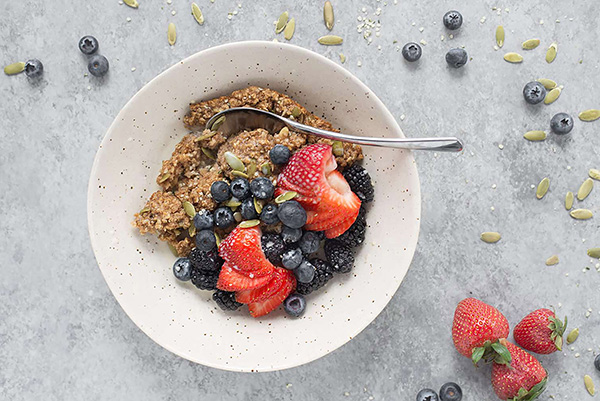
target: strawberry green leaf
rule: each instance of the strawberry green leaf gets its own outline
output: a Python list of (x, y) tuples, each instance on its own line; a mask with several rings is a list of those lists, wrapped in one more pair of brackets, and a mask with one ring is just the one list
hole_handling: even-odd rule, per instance
[(475, 366), (480, 361), (483, 356), (485, 351), (485, 347), (480, 347), (473, 349), (472, 356), (472, 360)]
[(558, 351), (562, 351), (562, 349), (563, 339), (561, 335), (557, 335), (555, 339), (554, 338), (554, 343)]
[(506, 347), (498, 342), (491, 344), (492, 349), (499, 355), (501, 359), (505, 361), (507, 364), (511, 362), (512, 361), (512, 357), (510, 353)]

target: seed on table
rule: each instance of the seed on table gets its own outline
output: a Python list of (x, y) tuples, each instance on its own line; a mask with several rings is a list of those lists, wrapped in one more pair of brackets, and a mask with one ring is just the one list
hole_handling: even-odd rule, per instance
[(581, 220), (585, 220), (589, 219), (593, 217), (593, 213), (590, 210), (586, 209), (576, 209), (572, 211), (571, 210), (570, 214), (574, 219)]
[(559, 259), (557, 255), (554, 255), (552, 256), (546, 260), (545, 264), (548, 266), (552, 266), (557, 264), (559, 263)]
[(572, 208), (574, 201), (574, 196), (573, 192), (569, 191), (568, 191), (565, 198), (565, 206), (566, 210), (570, 210)]
[(514, 52), (509, 52), (504, 55), (504, 60), (511, 63), (520, 63), (523, 61), (523, 57), (519, 54)]
[(591, 109), (581, 112), (579, 115), (580, 120), (588, 122), (594, 121), (600, 118), (600, 110), (596, 109)]
[(545, 60), (546, 58), (547, 63), (551, 63), (555, 60), (557, 53), (557, 43), (555, 42), (551, 44), (547, 51)]
[(503, 47), (504, 42), (505, 38), (505, 31), (502, 25), (499, 25), (496, 30), (496, 41), (497, 45), (499, 48)]
[(542, 179), (538, 185), (537, 187), (536, 194), (537, 199), (542, 199), (546, 194), (549, 188), (550, 182), (548, 178), (547, 177), (543, 179)]
[(550, 79), (540, 78), (542, 79), (538, 79), (538, 83), (539, 81), (547, 90), (551, 90), (557, 87), (557, 83), (554, 81)]
[(285, 28), (284, 31), (284, 38), (289, 41), (290, 40), (291, 40), (294, 34), (295, 30), (295, 18), (292, 18), (288, 23)]
[(591, 178), (587, 178), (581, 185), (578, 191), (577, 196), (578, 200), (582, 201), (583, 200), (589, 195), (593, 188), (593, 181)]
[(533, 130), (535, 131), (528, 131), (528, 132), (524, 134), (524, 138), (530, 141), (541, 141), (545, 140), (547, 135), (545, 131)]
[(197, 22), (199, 23), (197, 24), (203, 25), (204, 21), (204, 17), (199, 7), (196, 3), (193, 2), (191, 6), (192, 12), (192, 14)]
[(562, 91), (560, 87), (556, 87), (548, 92), (544, 100), (545, 105), (546, 104), (550, 104), (557, 100), (560, 95)]
[(529, 39), (522, 43), (522, 48), (526, 50), (530, 50), (534, 49), (539, 46), (540, 42), (540, 39)]
[(276, 32), (277, 34), (281, 33), (284, 29), (288, 21), (289, 15), (288, 11), (284, 11), (280, 16), (276, 24)]
[(130, 7), (134, 8), (138, 8), (139, 6), (137, 0), (123, 0), (124, 3)]
[(587, 250), (587, 255), (593, 258), (595, 258), (600, 259), (600, 248), (591, 248)]
[(173, 46), (176, 42), (176, 37), (177, 37), (175, 24), (174, 23), (170, 23), (168, 26), (168, 41), (171, 46)]
[(596, 169), (590, 169), (589, 172), (589, 176), (594, 179), (596, 180), (600, 180), (600, 170)]
[(571, 344), (576, 341), (579, 335), (579, 329), (577, 328), (575, 328), (571, 330), (566, 339), (567, 340), (567, 344)]
[(14, 75), (23, 72), (25, 68), (25, 62), (17, 62), (8, 65), (4, 67), (4, 73), (7, 75)]
[(592, 379), (589, 375), (585, 375), (584, 378), (584, 383), (587, 390), (589, 394), (593, 396), (595, 393), (595, 389), (594, 384)]
[(480, 235), (481, 240), (487, 243), (494, 243), (498, 242), (501, 238), (501, 235), (497, 232), (485, 232)]
[(330, 1), (326, 1), (324, 5), (323, 13), (325, 25), (326, 25), (327, 29), (331, 31), (334, 25), (334, 16), (333, 7)]
[(343, 38), (339, 36), (335, 35), (327, 35), (320, 37), (318, 40), (319, 43), (323, 45), (339, 45), (343, 43)]

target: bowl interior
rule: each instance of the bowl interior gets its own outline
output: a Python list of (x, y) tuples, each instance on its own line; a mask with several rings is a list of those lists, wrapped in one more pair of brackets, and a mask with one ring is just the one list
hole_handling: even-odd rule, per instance
[(379, 314), (398, 288), (409, 267), (418, 238), (420, 211), (420, 190), (415, 162), (409, 151), (364, 147), (366, 167), (372, 176), (376, 189), (375, 200), (370, 206), (366, 241), (357, 253), (354, 272), (343, 276), (338, 275), (323, 289), (309, 296), (306, 313), (299, 319), (289, 319), (281, 309), (261, 319), (251, 319), (246, 309), (231, 313), (222, 312), (211, 299), (211, 293), (197, 290), (192, 284), (179, 282), (173, 277), (171, 269), (174, 257), (166, 245), (152, 236), (141, 236), (131, 225), (133, 214), (140, 210), (151, 193), (158, 189), (155, 180), (163, 160), (169, 157), (176, 143), (188, 132), (181, 122), (190, 102), (209, 99), (251, 85), (267, 87), (287, 94), (314, 113), (324, 117), (346, 133), (375, 136), (403, 136), (397, 124), (384, 106), (370, 90), (343, 68), (317, 54), (295, 46), (268, 42), (240, 42), (208, 49), (176, 64), (142, 88), (119, 113), (100, 146), (90, 177), (88, 199), (88, 219), (93, 248), (100, 268), (111, 290), (127, 314), (146, 334), (163, 347), (191, 361), (222, 369), (242, 371), (266, 371), (293, 367), (313, 360), (327, 354), (353, 338)]

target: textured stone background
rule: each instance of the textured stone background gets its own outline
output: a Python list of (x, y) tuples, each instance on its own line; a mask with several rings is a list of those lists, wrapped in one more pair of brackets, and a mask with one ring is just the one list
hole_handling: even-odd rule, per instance
[[(326, 32), (321, 17), (322, 1), (249, 1), (197, 0), (207, 19), (200, 28), (189, 14), (190, 1), (141, 0), (138, 11), (112, 0), (84, 1), (61, 0), (1, 1), (0, 60), (2, 65), (32, 57), (43, 60), (46, 70), (42, 81), (31, 84), (25, 76), (0, 76), (0, 270), (0, 398), (8, 400), (124, 400), (238, 400), (412, 400), (419, 389), (453, 380), (463, 385), (466, 400), (493, 400), (487, 368), (475, 369), (453, 349), (449, 335), (454, 305), (465, 296), (475, 295), (502, 309), (513, 326), (533, 308), (553, 306), (582, 332), (573, 350), (539, 358), (552, 376), (547, 394), (558, 400), (587, 400), (582, 378), (588, 372), (600, 386), (600, 374), (593, 371), (592, 356), (600, 351), (600, 274), (586, 254), (587, 247), (600, 246), (600, 216), (586, 222), (574, 222), (561, 206), (566, 190), (576, 190), (591, 168), (600, 168), (600, 123), (577, 122), (572, 134), (562, 139), (552, 135), (543, 143), (527, 143), (521, 135), (530, 129), (547, 129), (551, 115), (562, 110), (575, 115), (586, 108), (600, 108), (599, 4), (594, 0), (536, 1), (417, 1), (333, 0), (337, 22), (333, 32), (346, 38), (343, 46), (329, 48), (318, 45), (315, 39)], [(223, 372), (190, 363), (160, 348), (132, 324), (112, 297), (97, 268), (88, 239), (86, 219), (87, 180), (97, 146), (113, 118), (132, 95), (157, 74), (184, 57), (214, 45), (245, 39), (271, 40), (274, 36), (273, 22), (284, 9), (297, 19), (297, 30), (291, 43), (314, 50), (337, 61), (340, 50), (348, 56), (345, 66), (372, 88), (388, 106), (408, 136), (455, 135), (464, 138), (466, 148), (463, 154), (417, 154), (423, 194), (422, 232), (414, 262), (400, 289), (384, 312), (356, 339), (330, 355), (308, 365), (286, 371), (254, 375)], [(85, 77), (86, 63), (76, 44), (84, 34), (95, 34), (111, 64), (110, 75), (101, 80)], [(520, 95), (525, 82), (542, 77), (551, 78), (565, 86), (560, 100), (549, 106), (528, 107)], [(381, 7), (381, 33), (370, 46), (356, 31), (357, 15), (373, 17), (376, 7)], [(424, 39), (428, 42), (419, 64), (407, 65), (394, 45)], [(443, 57), (448, 48), (464, 45), (472, 59), (462, 70), (448, 70)], [(451, 41), (440, 20), (450, 6), (463, 12), (466, 22)], [(551, 180), (550, 194), (538, 202), (531, 187), (547, 175)], [(506, 27), (506, 45), (500, 52), (493, 49), (495, 26), (501, 23)], [(481, 231), (500, 231), (504, 238), (494, 246), (479, 241)], [(554, 40), (559, 44), (558, 58), (551, 66), (544, 61), (545, 48)], [(522, 52), (526, 60), (519, 66), (502, 61), (504, 50)], [(172, 20), (178, 27), (178, 42), (173, 48), (166, 43), (166, 27)], [(583, 205), (600, 215), (600, 189), (596, 188)], [(521, 41), (538, 36), (543, 44), (534, 51), (519, 51)], [(558, 253), (561, 264), (546, 268), (544, 259)], [(239, 11), (228, 21), (227, 12)], [(501, 7), (501, 16), (491, 9)]]

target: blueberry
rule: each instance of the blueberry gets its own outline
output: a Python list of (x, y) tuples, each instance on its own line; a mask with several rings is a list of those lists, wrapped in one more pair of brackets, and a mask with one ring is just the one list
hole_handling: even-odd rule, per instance
[(286, 164), (290, 158), (291, 154), (290, 150), (285, 145), (277, 144), (270, 150), (269, 155), (271, 161), (275, 164), (281, 165), (282, 164)]
[(185, 281), (189, 281), (191, 277), (192, 264), (188, 258), (178, 258), (175, 262), (173, 266), (173, 273), (178, 280)]
[(284, 252), (281, 257), (281, 260), (284, 267), (289, 270), (292, 270), (296, 268), (301, 264), (303, 259), (302, 252), (298, 248), (294, 249), (290, 249)]
[(197, 230), (201, 230), (210, 229), (213, 227), (214, 221), (212, 213), (208, 210), (201, 210), (194, 216), (193, 221), (194, 225)]
[(451, 30), (454, 30), (459, 29), (463, 22), (463, 18), (460, 12), (453, 10), (449, 11), (444, 15), (443, 20), (445, 27)]
[(434, 390), (430, 389), (423, 389), (417, 394), (416, 401), (439, 401), (438, 395), (436, 394)]
[(269, 225), (275, 224), (279, 222), (279, 218), (277, 214), (278, 210), (278, 208), (276, 204), (268, 204), (264, 206), (260, 215), (260, 220), (266, 224)]
[(299, 228), (292, 228), (287, 226), (283, 226), (282, 229), (281, 234), (283, 241), (287, 244), (295, 243), (295, 242), (299, 241), (302, 236), (302, 230)]
[(462, 390), (458, 384), (451, 382), (442, 385), (440, 389), (439, 394), (441, 401), (461, 401), (462, 397)]
[(600, 354), (596, 356), (594, 361), (594, 365), (597, 370), (600, 371)]
[(225, 181), (216, 181), (212, 183), (210, 190), (212, 198), (217, 202), (223, 202), (229, 199), (231, 195), (229, 183), (228, 185)]
[(464, 49), (460, 48), (455, 48), (449, 50), (446, 55), (446, 61), (451, 67), (455, 68), (459, 68), (463, 66), (467, 63), (468, 59), (467, 53)]
[(402, 54), (406, 61), (413, 62), (419, 60), (422, 54), (422, 49), (420, 45), (416, 43), (412, 42), (408, 42), (410, 43), (405, 44), (402, 49)]
[(306, 224), (307, 216), (306, 212), (298, 202), (293, 200), (282, 203), (279, 207), (278, 212), (278, 216), (282, 223), (286, 226), (293, 228), (300, 228)]
[(320, 241), (320, 236), (316, 232), (310, 231), (306, 231), (303, 235), (299, 242), (299, 246), (303, 253), (307, 255), (311, 254), (315, 252), (319, 249)]
[(254, 203), (254, 199), (252, 198), (248, 198), (244, 200), (243, 200), (241, 205), (240, 206), (239, 210), (241, 214), (243, 219), (247, 220), (254, 219), (258, 218), (258, 214), (255, 208)]
[(558, 113), (552, 117), (550, 125), (553, 132), (557, 134), (568, 134), (572, 130), (574, 122), (571, 116), (565, 113)]
[(90, 55), (94, 53), (98, 50), (99, 45), (97, 39), (92, 36), (88, 35), (83, 37), (79, 40), (79, 48), (81, 52), (87, 55)]
[(231, 194), (235, 197), (240, 200), (244, 200), (250, 196), (250, 182), (246, 179), (241, 177), (237, 177), (232, 181), (230, 186)]
[(208, 251), (214, 249), (216, 245), (216, 239), (213, 231), (208, 229), (197, 232), (195, 241), (196, 243), (196, 248), (202, 251)]
[(34, 59), (30, 59), (32, 60), (28, 60), (25, 64), (24, 70), (28, 78), (36, 78), (40, 77), (43, 73), (43, 65), (40, 60)]
[(313, 280), (315, 273), (315, 269), (313, 265), (304, 259), (298, 267), (294, 269), (294, 271), (297, 281), (301, 283), (309, 283)]
[(286, 312), (290, 315), (294, 317), (300, 317), (305, 310), (306, 306), (306, 302), (304, 296), (294, 293), (289, 296), (284, 302), (284, 308)]
[(228, 207), (220, 207), (215, 210), (214, 215), (215, 225), (220, 228), (227, 228), (235, 223), (235, 219), (232, 210)]
[(530, 104), (537, 104), (541, 102), (545, 99), (547, 91), (544, 86), (540, 83), (536, 81), (533, 81), (526, 84), (523, 90), (523, 95), (526, 102)]
[(109, 63), (105, 56), (99, 55), (95, 55), (90, 58), (88, 65), (88, 70), (93, 76), (100, 77), (104, 76), (108, 72), (109, 68)]
[(264, 177), (259, 177), (255, 179), (250, 183), (250, 189), (252, 193), (256, 198), (261, 199), (268, 199), (272, 197), (275, 189), (272, 183), (268, 178)]

